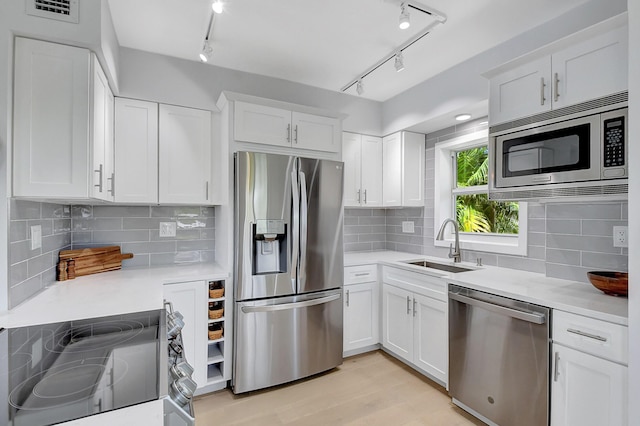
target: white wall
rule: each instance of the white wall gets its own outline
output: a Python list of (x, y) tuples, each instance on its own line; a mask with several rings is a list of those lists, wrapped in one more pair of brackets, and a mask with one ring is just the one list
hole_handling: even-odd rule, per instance
[[(386, 101), (383, 106), (383, 134), (386, 135), (412, 126), (455, 110), (477, 104), (488, 98), (488, 82), (481, 74), (511, 60), (575, 32), (626, 11), (626, 0), (591, 0), (591, 1), (559, 17), (478, 55)], [(437, 56), (429, 59), (437, 61)]]
[[(630, 177), (629, 196), (629, 213), (638, 212), (640, 208), (640, 53), (640, 2), (636, 0), (630, 0), (628, 5), (629, 15), (629, 138), (631, 142), (629, 150), (629, 158), (637, 165), (633, 168), (629, 168)], [(640, 419), (640, 357), (640, 289), (637, 277), (640, 277), (640, 264), (636, 262), (630, 262), (629, 315), (629, 343), (630, 349), (629, 360), (629, 424), (633, 424)], [(630, 235), (629, 258), (634, 259), (640, 252), (640, 223), (636, 220), (629, 220)], [(630, 214), (630, 217), (636, 218), (638, 217)]]
[(331, 110), (349, 115), (343, 122), (343, 130), (381, 136), (382, 110), (380, 103), (340, 93), (264, 76), (217, 67), (212, 65), (125, 48), (120, 49), (120, 96), (215, 110), (215, 104), (222, 90), (229, 91)]

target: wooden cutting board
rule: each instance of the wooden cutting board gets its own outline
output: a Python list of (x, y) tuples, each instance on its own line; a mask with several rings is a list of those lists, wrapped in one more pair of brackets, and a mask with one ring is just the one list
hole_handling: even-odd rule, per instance
[(132, 253), (121, 254), (120, 246), (104, 246), (106, 247), (80, 249), (76, 250), (64, 250), (59, 253), (58, 274), (58, 280), (62, 281), (75, 278), (75, 276), (80, 276), (121, 269), (121, 261), (124, 259), (129, 259), (133, 257)]

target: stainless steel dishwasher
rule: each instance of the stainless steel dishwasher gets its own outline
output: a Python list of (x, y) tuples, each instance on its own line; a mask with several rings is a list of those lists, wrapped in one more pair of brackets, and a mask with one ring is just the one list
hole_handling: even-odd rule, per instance
[(468, 411), (500, 426), (511, 426), (548, 425), (549, 397), (549, 309), (544, 307), (465, 288), (450, 284), (449, 290), (449, 392), (455, 404)]

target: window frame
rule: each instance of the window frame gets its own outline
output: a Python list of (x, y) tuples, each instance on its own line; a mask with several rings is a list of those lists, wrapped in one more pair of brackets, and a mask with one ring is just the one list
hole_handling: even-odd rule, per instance
[[(436, 236), (441, 225), (446, 218), (455, 218), (455, 195), (462, 195), (482, 191), (488, 194), (488, 185), (481, 185), (470, 187), (456, 188), (455, 174), (455, 153), (476, 147), (489, 144), (488, 130), (482, 130), (441, 142), (435, 144), (434, 151), (435, 162), (434, 193), (434, 245), (438, 247), (447, 247), (454, 242), (453, 226), (443, 240), (437, 240)], [(519, 202), (519, 234), (476, 233), (460, 232), (459, 236), (461, 249), (501, 254), (522, 255), (527, 255), (528, 213), (527, 202)], [(493, 171), (489, 169), (489, 179)]]

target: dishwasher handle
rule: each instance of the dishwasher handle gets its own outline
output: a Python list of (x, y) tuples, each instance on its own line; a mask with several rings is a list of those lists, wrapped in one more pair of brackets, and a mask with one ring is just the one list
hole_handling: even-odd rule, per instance
[(546, 315), (538, 313), (524, 311), (503, 306), (487, 302), (470, 297), (461, 295), (461, 294), (450, 292), (449, 297), (454, 300), (470, 305), (485, 309), (493, 312), (536, 324), (544, 324), (546, 321)]

